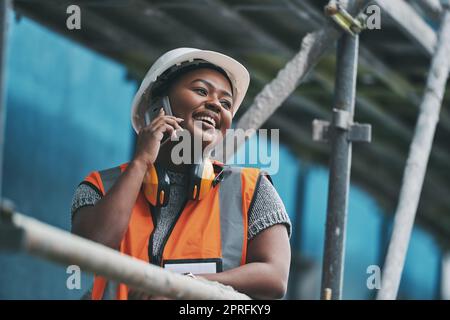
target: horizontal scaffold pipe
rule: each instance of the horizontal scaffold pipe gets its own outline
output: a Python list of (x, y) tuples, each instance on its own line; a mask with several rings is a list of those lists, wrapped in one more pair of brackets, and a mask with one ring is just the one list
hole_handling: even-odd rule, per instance
[[(246, 295), (238, 292), (228, 286), (202, 279), (196, 279), (177, 274), (146, 262), (120, 253), (115, 250), (89, 240), (73, 235), (66, 231), (62, 230), (16, 212), (2, 209), (0, 217), (0, 248), (13, 248), (20, 249), (32, 255), (65, 265), (78, 265), (82, 271), (87, 271), (127, 285), (131, 288), (138, 290), (150, 295), (163, 296), (174, 299), (217, 300), (215, 299), (226, 300), (230, 299), (239, 300), (251, 299)], [(15, 237), (15, 243), (10, 242)]]

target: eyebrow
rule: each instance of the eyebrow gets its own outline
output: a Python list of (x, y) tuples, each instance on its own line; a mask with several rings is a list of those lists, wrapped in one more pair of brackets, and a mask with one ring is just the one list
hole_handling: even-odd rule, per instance
[[(196, 79), (192, 81), (191, 84), (198, 81), (203, 83), (209, 87), (215, 88), (213, 84), (210, 82), (206, 80), (202, 79)], [(231, 94), (228, 91), (222, 90), (221, 91), (222, 94), (231, 98), (233, 98)]]

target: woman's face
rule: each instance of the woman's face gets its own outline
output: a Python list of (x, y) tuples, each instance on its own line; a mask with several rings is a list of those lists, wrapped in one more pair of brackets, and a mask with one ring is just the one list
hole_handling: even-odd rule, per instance
[(227, 78), (219, 72), (215, 70), (206, 68), (201, 68), (190, 71), (183, 75), (173, 83), (169, 90), (169, 98), (171, 105), (173, 114), (178, 117), (183, 118), (184, 122), (181, 124), (184, 129), (187, 129), (194, 138), (201, 138), (203, 147), (205, 147), (216, 140), (219, 132), (224, 136), (227, 129), (231, 128), (233, 105), (232, 89)]

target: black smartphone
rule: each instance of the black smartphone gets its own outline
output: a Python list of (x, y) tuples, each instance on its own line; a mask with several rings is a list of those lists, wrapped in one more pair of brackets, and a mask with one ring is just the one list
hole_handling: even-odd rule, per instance
[(156, 102), (151, 105), (148, 110), (145, 114), (145, 125), (149, 125), (151, 121), (157, 117), (161, 108), (163, 108), (166, 116), (167, 115), (172, 116), (172, 111), (170, 103), (168, 96), (165, 96), (161, 98), (156, 100)]
[[(156, 100), (156, 102), (151, 105), (148, 110), (145, 114), (145, 124), (146, 126), (150, 124), (152, 120), (156, 118), (159, 114), (160, 109), (163, 108), (165, 115), (173, 116), (171, 115), (173, 115), (170, 103), (168, 96), (165, 96), (161, 98)], [(170, 139), (170, 135), (166, 133), (165, 133), (162, 140), (161, 141), (161, 146), (165, 143)]]

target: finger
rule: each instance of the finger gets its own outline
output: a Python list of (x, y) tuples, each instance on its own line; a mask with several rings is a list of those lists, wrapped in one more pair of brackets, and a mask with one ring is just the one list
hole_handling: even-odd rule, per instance
[(163, 133), (163, 134), (167, 132), (168, 134), (172, 135), (172, 134), (175, 130), (176, 129), (169, 124), (165, 123), (163, 124), (162, 124), (155, 129), (154, 133)]
[[(176, 130), (175, 128), (168, 124), (166, 124), (166, 126), (162, 128), (161, 132), (163, 132), (163, 137), (161, 140), (164, 139), (166, 140), (161, 143), (164, 144), (168, 141), (171, 140), (175, 140), (177, 139), (177, 135)], [(168, 136), (167, 138), (163, 138), (166, 136)]]
[(152, 120), (151, 118), (151, 123), (152, 123), (164, 116), (165, 116), (165, 112), (163, 108), (160, 108), (158, 112), (154, 118)]
[(182, 128), (177, 120), (173, 119), (165, 119), (166, 121), (166, 123), (168, 123), (174, 127), (176, 129), (182, 130)]
[(165, 116), (168, 117), (173, 118), (177, 123), (181, 123), (185, 120), (182, 118), (180, 118), (172, 116)]
[(151, 123), (155, 123), (154, 122), (159, 120), (160, 119), (165, 116), (165, 114), (163, 108), (160, 108), (156, 116), (157, 117), (154, 117), (151, 121)]
[(156, 121), (155, 122), (152, 126), (152, 128), (155, 128), (160, 126), (161, 124), (166, 123), (167, 123), (174, 127), (174, 128), (182, 130), (182, 128), (179, 124), (179, 122), (172, 118), (170, 118), (167, 116), (162, 118), (161, 118)]
[(175, 120), (179, 122), (185, 121), (183, 120), (185, 119), (181, 118), (171, 115), (165, 115), (162, 117), (167, 118), (173, 119)]
[(163, 130), (162, 132), (165, 133), (169, 133), (167, 134), (171, 135), (175, 132), (175, 128), (169, 124), (167, 124), (163, 127), (162, 131)]
[(152, 131), (153, 130), (158, 127), (159, 127), (163, 124), (166, 123), (165, 119), (162, 117), (156, 119), (155, 120), (152, 124), (151, 127)]
[(163, 143), (167, 142), (168, 140), (177, 141), (178, 139), (178, 132), (182, 131), (182, 129), (179, 129), (172, 127), (173, 130), (169, 130), (164, 134), (169, 135), (169, 138), (165, 141)]
[(170, 119), (177, 122), (178, 123), (180, 123), (184, 121), (184, 119), (173, 116), (163, 115), (165, 116), (159, 116), (153, 120), (156, 122), (158, 121)]

